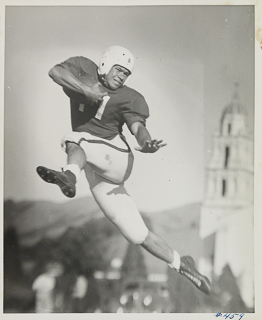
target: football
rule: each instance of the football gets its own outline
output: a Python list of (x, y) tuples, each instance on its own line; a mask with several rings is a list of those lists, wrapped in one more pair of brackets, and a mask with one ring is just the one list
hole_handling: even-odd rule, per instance
[[(73, 100), (79, 103), (86, 104), (88, 103), (88, 99), (87, 98), (84, 94), (78, 93), (77, 92), (65, 87), (63, 87), (63, 90), (68, 97)], [(80, 75), (78, 79), (85, 84), (91, 87), (98, 82), (99, 84), (99, 82), (94, 79), (91, 75), (85, 74), (87, 75), (81, 76)], [(105, 92), (108, 90), (100, 84), (99, 89), (101, 92)]]

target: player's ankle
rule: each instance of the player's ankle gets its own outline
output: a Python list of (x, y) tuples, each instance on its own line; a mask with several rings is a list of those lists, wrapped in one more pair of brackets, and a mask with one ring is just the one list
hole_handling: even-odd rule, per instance
[(74, 164), (69, 164), (67, 165), (63, 168), (64, 172), (69, 172), (74, 175), (75, 184), (78, 181), (81, 171), (78, 165)]

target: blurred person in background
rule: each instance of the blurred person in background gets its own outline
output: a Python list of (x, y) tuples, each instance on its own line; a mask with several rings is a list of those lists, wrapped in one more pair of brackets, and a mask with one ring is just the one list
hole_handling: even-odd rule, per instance
[(73, 299), (73, 313), (83, 313), (86, 311), (84, 301), (84, 299), (87, 293), (88, 287), (88, 282), (87, 278), (83, 275), (82, 274), (77, 276), (74, 288), (73, 289), (72, 297)]
[(56, 299), (54, 290), (56, 285), (56, 278), (62, 275), (63, 271), (63, 267), (60, 263), (52, 262), (48, 262), (45, 268), (46, 271), (38, 276), (34, 281), (32, 285), (32, 289), (35, 293), (35, 313), (53, 313), (55, 309)]

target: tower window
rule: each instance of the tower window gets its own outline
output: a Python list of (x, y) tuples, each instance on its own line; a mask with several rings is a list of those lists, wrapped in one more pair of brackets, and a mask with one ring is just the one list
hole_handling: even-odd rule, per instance
[(230, 152), (230, 148), (227, 146), (225, 150), (225, 163), (224, 164), (226, 169), (228, 166), (229, 156)]
[(228, 134), (232, 133), (231, 132), (231, 124), (229, 122), (228, 127)]
[(222, 196), (224, 197), (226, 194), (226, 181), (224, 178), (222, 181)]

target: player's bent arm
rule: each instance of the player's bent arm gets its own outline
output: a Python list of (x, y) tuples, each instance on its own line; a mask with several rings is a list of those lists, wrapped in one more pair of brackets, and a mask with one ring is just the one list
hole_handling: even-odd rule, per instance
[(104, 93), (99, 90), (99, 84), (97, 83), (90, 86), (84, 83), (77, 78), (73, 73), (66, 69), (61, 66), (57, 65), (50, 70), (48, 74), (53, 80), (55, 82), (59, 85), (63, 87), (65, 87), (74, 91), (78, 93), (83, 94), (85, 95), (87, 99), (91, 99), (93, 102), (97, 102), (100, 100), (102, 100), (103, 96), (107, 94), (108, 93)]
[(84, 92), (89, 90), (90, 88), (83, 83), (71, 72), (67, 70), (61, 66), (55, 66), (50, 70), (48, 74), (52, 79), (55, 82), (59, 85), (83, 94), (84, 94)]

